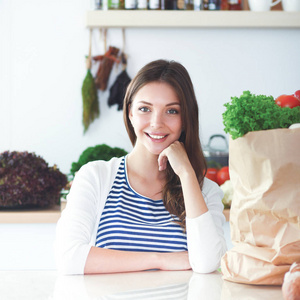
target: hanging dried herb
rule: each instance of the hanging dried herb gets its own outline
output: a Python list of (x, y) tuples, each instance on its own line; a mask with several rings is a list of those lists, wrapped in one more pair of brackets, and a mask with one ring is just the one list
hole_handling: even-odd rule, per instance
[(86, 76), (83, 82), (82, 89), (83, 111), (83, 118), (84, 132), (86, 132), (90, 124), (98, 117), (100, 113), (98, 99), (97, 89), (92, 75), (90, 69), (88, 69), (87, 72)]
[(82, 89), (83, 112), (83, 117), (84, 133), (86, 132), (89, 127), (90, 124), (98, 117), (100, 113), (97, 90), (94, 79), (91, 73), (91, 40), (92, 30), (90, 30), (90, 36), (89, 55), (87, 59), (87, 73), (83, 82)]
[(108, 81), (114, 62), (118, 62), (119, 64), (119, 61), (117, 57), (119, 50), (118, 48), (110, 46), (108, 50), (104, 55), (101, 55), (93, 57), (93, 60), (97, 61), (101, 61), (96, 75), (95, 82), (96, 85), (99, 90), (104, 91), (106, 90)]
[(123, 52), (121, 55), (121, 60), (123, 68), (122, 72), (119, 74), (114, 83), (111, 87), (110, 89), (110, 93), (109, 97), (108, 102), (109, 107), (116, 104), (118, 105), (118, 111), (123, 110), (123, 102), (127, 87), (129, 84), (131, 80), (126, 70), (127, 63), (127, 59), (125, 54)]

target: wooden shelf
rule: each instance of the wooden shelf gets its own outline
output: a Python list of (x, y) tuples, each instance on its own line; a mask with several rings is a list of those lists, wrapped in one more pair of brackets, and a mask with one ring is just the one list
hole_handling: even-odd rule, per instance
[(269, 11), (265, 12), (239, 11), (172, 11), (164, 10), (160, 11), (138, 10), (95, 10), (86, 12), (86, 26), (91, 28), (95, 27), (108, 28), (148, 28), (168, 28), (172, 27), (177, 28), (199, 28), (203, 27), (212, 28), (295, 28), (300, 28), (300, 12)]
[(4, 210), (0, 211), (0, 223), (56, 223), (60, 217), (62, 211), (65, 207), (66, 202), (62, 202), (60, 206), (58, 205), (50, 209), (42, 209), (20, 210)]

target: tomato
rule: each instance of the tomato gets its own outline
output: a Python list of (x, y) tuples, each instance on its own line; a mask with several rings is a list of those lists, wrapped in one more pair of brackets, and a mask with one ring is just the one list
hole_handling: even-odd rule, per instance
[(207, 170), (206, 177), (211, 180), (215, 182), (219, 185), (221, 185), (226, 181), (230, 179), (229, 174), (229, 168), (230, 167), (226, 166), (220, 169), (214, 168), (208, 168)]
[(278, 106), (282, 107), (286, 107), (293, 108), (297, 106), (300, 106), (300, 100), (294, 96), (292, 95), (280, 95), (275, 101)]
[(218, 171), (217, 176), (217, 183), (220, 185), (222, 185), (225, 181), (230, 180), (229, 172), (229, 168), (230, 167), (227, 166), (223, 167)]
[(218, 169), (216, 168), (208, 168), (207, 170), (206, 177), (211, 180), (215, 182), (217, 182), (217, 177)]
[(294, 97), (296, 97), (300, 102), (300, 90), (298, 90), (294, 93)]

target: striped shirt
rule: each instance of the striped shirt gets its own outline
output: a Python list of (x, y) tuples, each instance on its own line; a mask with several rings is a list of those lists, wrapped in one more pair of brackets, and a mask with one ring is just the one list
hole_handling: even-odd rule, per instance
[(170, 214), (166, 209), (162, 200), (153, 200), (143, 196), (134, 191), (129, 184), (126, 169), (125, 156), (122, 160), (112, 187), (107, 199), (104, 209), (101, 216), (97, 232), (96, 243), (97, 247), (129, 251), (158, 252), (166, 252), (187, 251), (187, 246), (186, 235), (179, 224), (173, 221), (178, 221), (178, 217)]

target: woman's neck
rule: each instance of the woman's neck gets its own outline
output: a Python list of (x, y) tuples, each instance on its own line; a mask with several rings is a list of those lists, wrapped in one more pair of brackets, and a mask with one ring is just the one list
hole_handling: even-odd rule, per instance
[(159, 171), (158, 166), (158, 155), (155, 155), (151, 153), (146, 150), (145, 151), (141, 151), (141, 149), (133, 148), (133, 149), (130, 153), (127, 158), (127, 165), (130, 170), (144, 178), (161, 179), (165, 178), (165, 176), (164, 172)]

